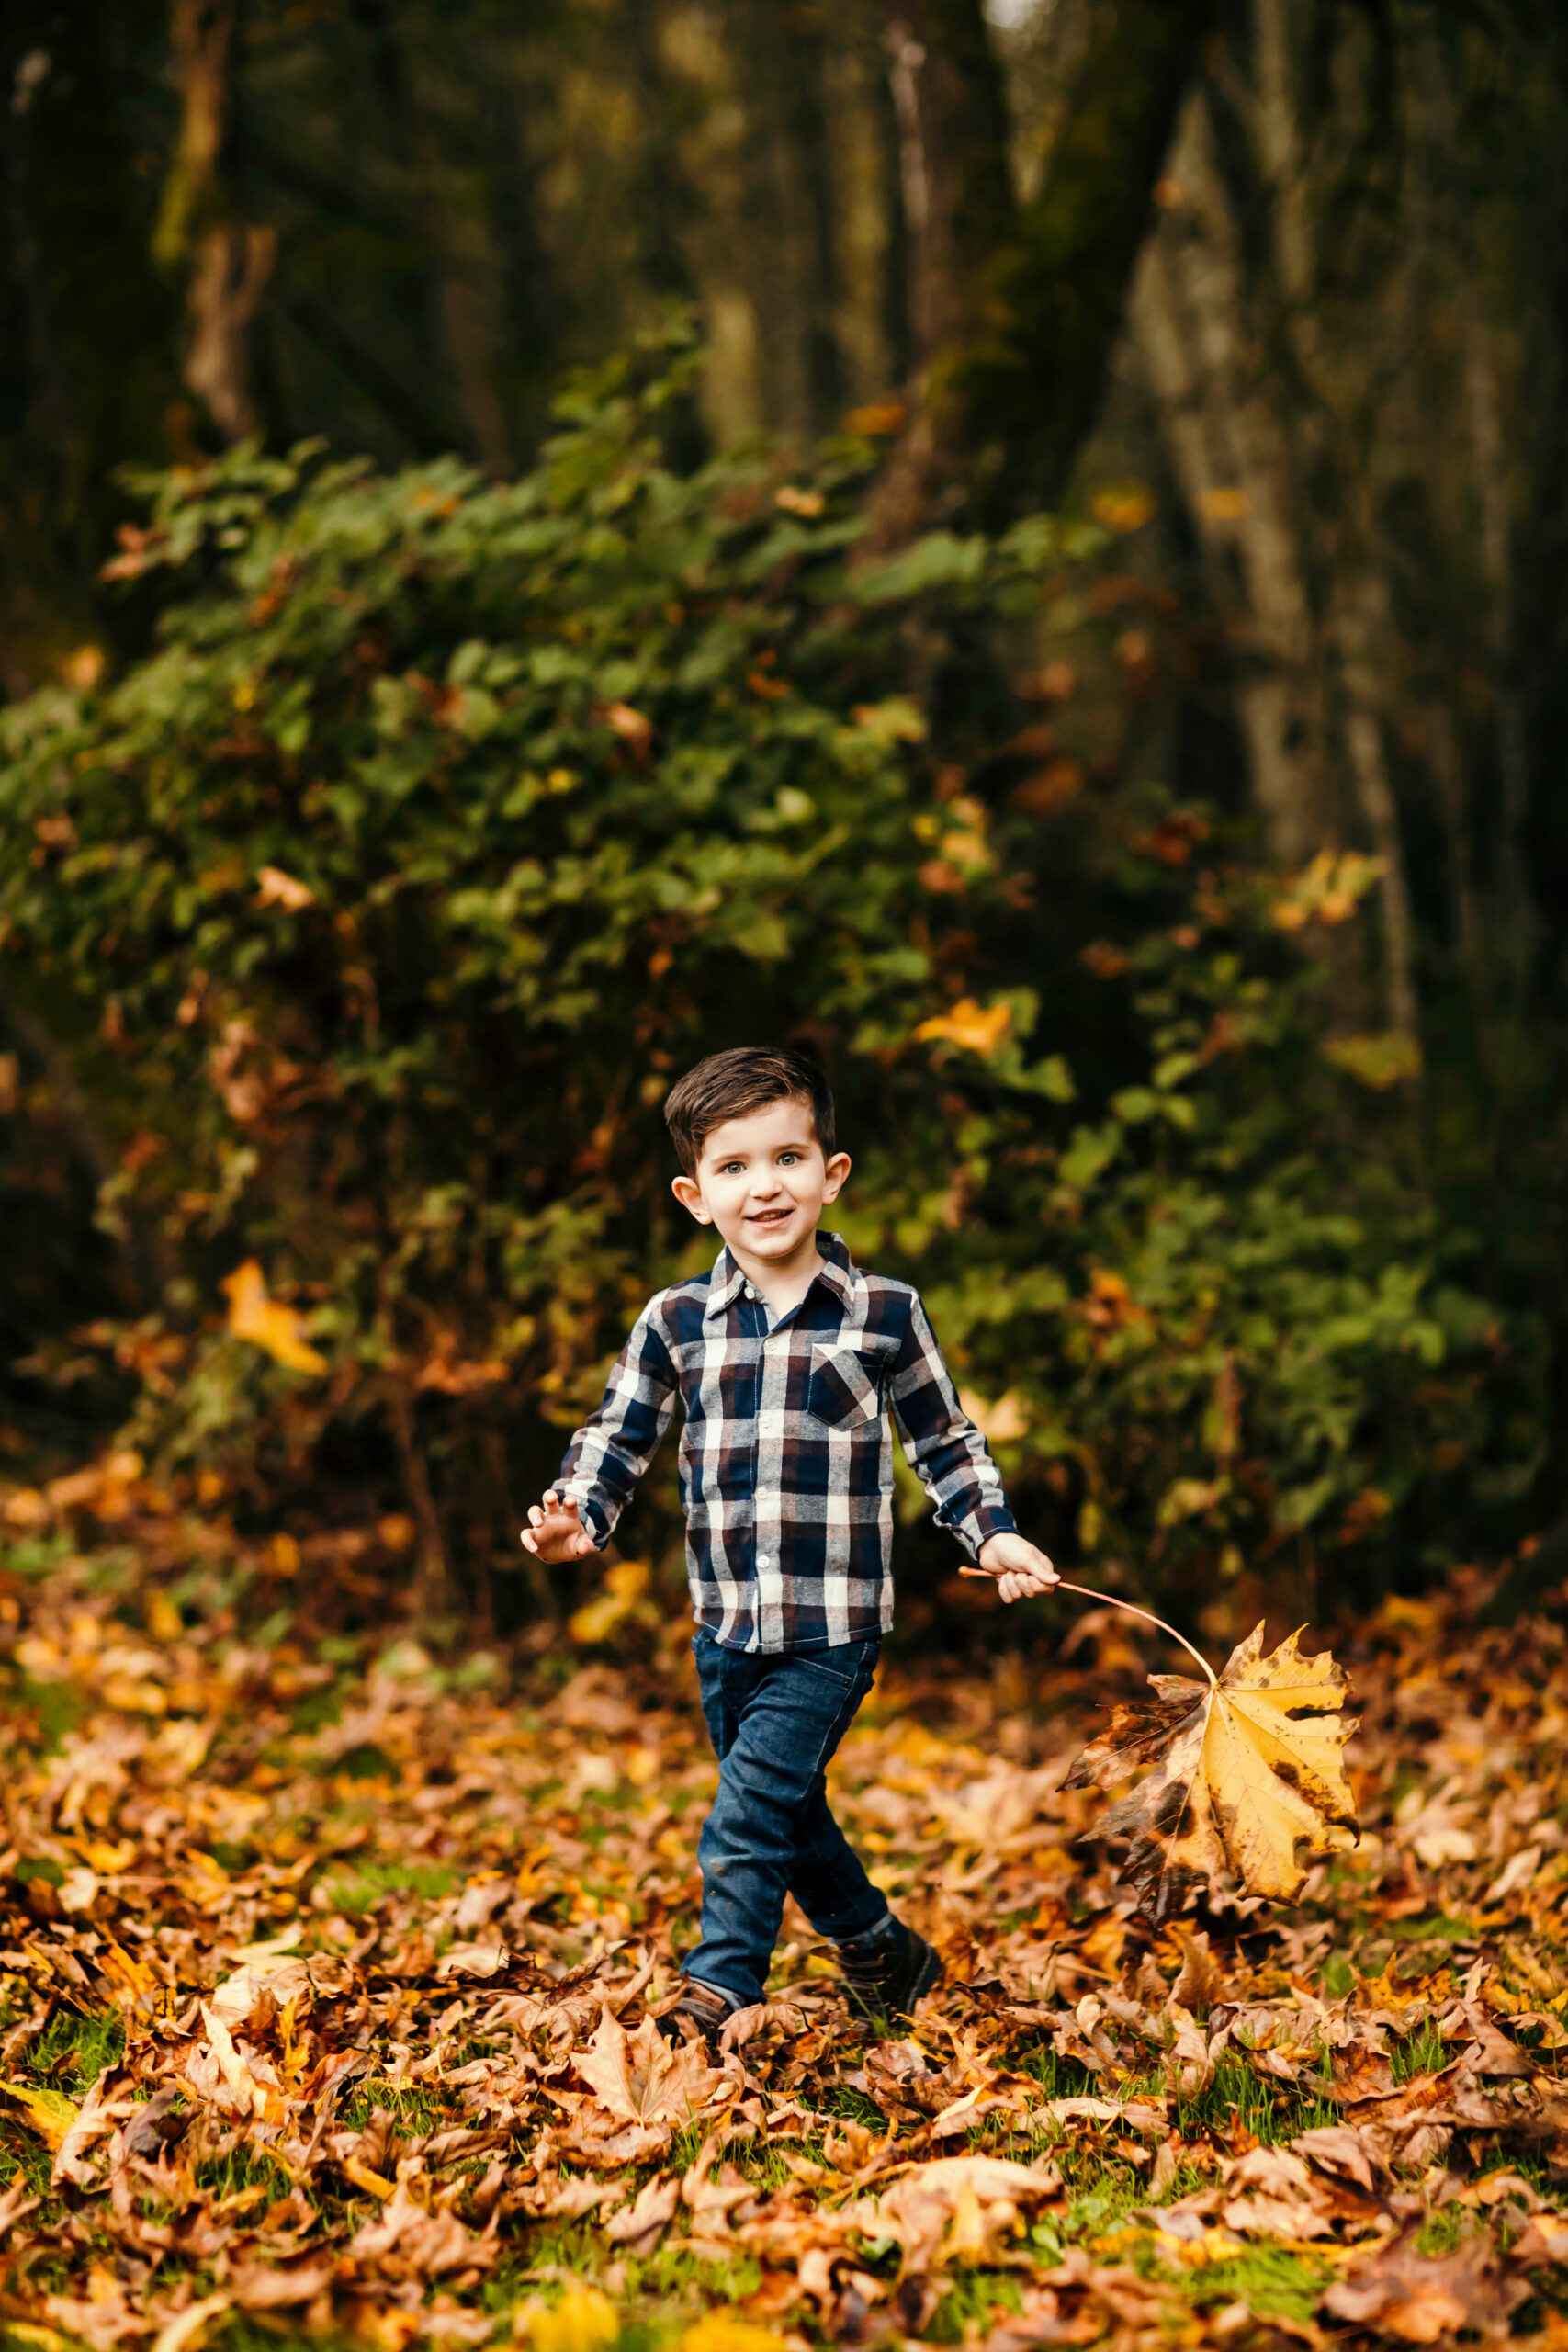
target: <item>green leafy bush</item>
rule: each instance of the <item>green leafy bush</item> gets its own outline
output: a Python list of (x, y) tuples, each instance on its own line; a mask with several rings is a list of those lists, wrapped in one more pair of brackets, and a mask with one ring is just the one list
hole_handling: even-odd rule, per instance
[[(1427, 1211), (1365, 1153), (1351, 1080), (1322, 1058), (1311, 971), (1270, 925), (1267, 888), (1230, 860), (1192, 872), (1206, 821), (1124, 790), (1043, 819), (1013, 787), (1031, 739), (998, 655), (1097, 554), (1103, 533), (1037, 517), (997, 542), (938, 533), (888, 561), (856, 563), (869, 447), (830, 445), (807, 475), (755, 448), (679, 480), (660, 460), (657, 428), (676, 376), (619, 370), (574, 395), (536, 471), (500, 486), (448, 462), (385, 476), (310, 448), (168, 474), (114, 569), (167, 585), (157, 650), (99, 691), (47, 693), (5, 715), (0, 908), (12, 967), (82, 1048), (77, 1071), (122, 1155), (99, 1207), (162, 1265), (162, 1292), (138, 1320), (82, 1334), (141, 1382), (130, 1435), (169, 1476), (230, 1482), (264, 1510), (299, 1510), (333, 1485), (386, 1506), (398, 1481), (428, 1563), (446, 1554), (471, 1577), (515, 1554), (515, 1523), (648, 1289), (704, 1258), (670, 1199), (659, 1105), (672, 1073), (701, 1052), (753, 1036), (802, 1038), (829, 1064), (859, 1164), (845, 1225), (854, 1243), (919, 1283), (1024, 1501), (1070, 1546), (1118, 1555), (1134, 1575), (1213, 1577), (1247, 1551), (1325, 1530), (1356, 1555), (1473, 1517), (1477, 1465), (1505, 1476), (1534, 1442), (1528, 1417), (1499, 1439), (1495, 1318), (1452, 1280)], [(668, 1471), (645, 1506), (650, 1542), (671, 1532)]]

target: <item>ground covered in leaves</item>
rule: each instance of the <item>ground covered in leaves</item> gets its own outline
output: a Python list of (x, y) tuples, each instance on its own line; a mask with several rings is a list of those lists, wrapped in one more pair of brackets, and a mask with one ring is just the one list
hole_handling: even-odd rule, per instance
[[(769, 2003), (718, 2066), (656, 2033), (696, 1917), (695, 1835), (714, 1781), (680, 1626), (637, 1663), (559, 1645), (523, 1668), (490, 1652), (441, 1663), (410, 1639), (322, 1632), (319, 1595), (365, 1569), (362, 1537), (255, 1548), (127, 1487), (15, 1510), (0, 1573), (9, 1738), (0, 1841), (0, 2337), (38, 2347), (533, 2343), (539, 2352), (767, 2352), (823, 2343), (1269, 2345), (1515, 2335), (1568, 2344), (1568, 1678), (1555, 1621), (1478, 1630), (1479, 1581), (1383, 1611), (1340, 1643), (1364, 1726), (1348, 1757), (1364, 1832), (1359, 1849), (1315, 1871), (1295, 1909), (1222, 1903), (1156, 1935), (1132, 1916), (1097, 1792), (1062, 1787), (1082, 1738), (1165, 1657), (1100, 1614), (1067, 1655), (998, 1656), (974, 1674), (888, 1663), (835, 1770), (840, 1811), (898, 1908), (942, 1948), (947, 1981), (901, 2034), (853, 2028), (803, 1919), (788, 1918)], [(1036, 1609), (1032, 1637), (1074, 1624), (1066, 1603)], [(70, 1504), (98, 1507), (89, 1547)]]

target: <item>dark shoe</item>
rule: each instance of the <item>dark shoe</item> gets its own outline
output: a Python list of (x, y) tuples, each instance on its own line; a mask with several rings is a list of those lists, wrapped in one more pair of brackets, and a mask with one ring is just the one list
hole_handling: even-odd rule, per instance
[(720, 2037), (734, 2011), (729, 2002), (716, 1989), (695, 1980), (687, 1980), (681, 1995), (671, 2008), (657, 2020), (660, 2034), (672, 2046), (690, 2037), (687, 2028), (694, 2030), (705, 2044), (710, 2056), (716, 2061), (720, 2056)]
[(891, 1935), (842, 1943), (835, 1949), (843, 1975), (845, 1997), (853, 2017), (880, 2027), (910, 2016), (917, 2003), (940, 1982), (942, 1971), (939, 1957), (919, 1934), (896, 1919)]

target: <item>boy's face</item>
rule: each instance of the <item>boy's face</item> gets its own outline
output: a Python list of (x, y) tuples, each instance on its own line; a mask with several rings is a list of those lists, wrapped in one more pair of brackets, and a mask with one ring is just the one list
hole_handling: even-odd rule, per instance
[(674, 1193), (701, 1223), (712, 1224), (734, 1251), (771, 1264), (784, 1263), (812, 1243), (825, 1206), (836, 1199), (850, 1171), (850, 1158), (840, 1151), (826, 1161), (816, 1136), (810, 1102), (789, 1097), (723, 1124), (705, 1137), (694, 1179), (684, 1175), (674, 1179)]

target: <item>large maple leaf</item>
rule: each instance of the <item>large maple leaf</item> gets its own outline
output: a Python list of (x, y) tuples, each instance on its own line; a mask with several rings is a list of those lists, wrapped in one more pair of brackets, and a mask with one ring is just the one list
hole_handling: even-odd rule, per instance
[(1355, 1806), (1345, 1775), (1342, 1749), (1358, 1725), (1341, 1719), (1348, 1678), (1326, 1652), (1308, 1658), (1299, 1654), (1299, 1630), (1264, 1658), (1261, 1623), (1207, 1685), (1177, 1676), (1150, 1676), (1156, 1699), (1117, 1707), (1105, 1732), (1084, 1750), (1064, 1785), (1115, 1788), (1147, 1765), (1155, 1768), (1106, 1815), (1104, 1834), (1131, 1841), (1122, 1876), (1138, 1895), (1140, 1910), (1157, 1923), (1180, 1907), (1189, 1893), (1230, 1873), (1247, 1894), (1290, 1901), (1299, 1893), (1312, 1863), (1355, 1845), (1359, 1833)]

